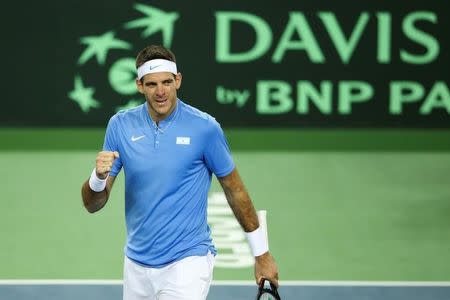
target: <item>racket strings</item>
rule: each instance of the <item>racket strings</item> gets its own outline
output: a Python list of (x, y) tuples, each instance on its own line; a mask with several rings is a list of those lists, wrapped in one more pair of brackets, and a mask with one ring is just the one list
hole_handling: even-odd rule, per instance
[(258, 299), (259, 300), (276, 300), (276, 298), (271, 294), (267, 292), (263, 292)]

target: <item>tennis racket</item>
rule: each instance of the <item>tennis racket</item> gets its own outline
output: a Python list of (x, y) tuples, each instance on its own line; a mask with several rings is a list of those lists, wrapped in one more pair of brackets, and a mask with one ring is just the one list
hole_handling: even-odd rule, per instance
[(260, 283), (258, 289), (256, 300), (281, 300), (281, 299), (278, 293), (277, 288), (274, 284), (270, 283), (270, 287), (269, 285), (265, 285), (265, 279), (263, 278)]

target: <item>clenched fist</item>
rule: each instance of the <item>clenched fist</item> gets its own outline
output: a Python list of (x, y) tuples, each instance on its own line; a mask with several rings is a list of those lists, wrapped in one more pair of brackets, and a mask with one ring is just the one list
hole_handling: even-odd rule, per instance
[(113, 162), (114, 164), (115, 159), (119, 157), (119, 153), (116, 151), (113, 152), (109, 151), (102, 151), (97, 154), (96, 161), (96, 174), (99, 179), (103, 179), (107, 178), (108, 175), (112, 168)]

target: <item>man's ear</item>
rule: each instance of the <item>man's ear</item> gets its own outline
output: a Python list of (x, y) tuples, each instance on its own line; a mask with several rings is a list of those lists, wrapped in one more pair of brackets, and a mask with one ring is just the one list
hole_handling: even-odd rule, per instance
[(142, 94), (144, 94), (144, 90), (142, 81), (138, 79), (135, 80), (138, 91)]
[(179, 73), (175, 76), (176, 84), (176, 89), (178, 90), (180, 88), (182, 80), (182, 75), (183, 74)]

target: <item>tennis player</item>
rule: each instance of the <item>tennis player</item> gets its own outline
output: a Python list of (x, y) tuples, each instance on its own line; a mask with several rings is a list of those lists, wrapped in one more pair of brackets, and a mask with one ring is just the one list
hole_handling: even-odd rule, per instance
[(218, 179), (236, 218), (246, 233), (255, 258), (255, 276), (257, 283), (264, 277), (278, 286), (277, 265), (268, 250), (267, 241), (260, 228), (254, 207), (235, 166), (225, 136), (218, 122), (212, 117), (177, 98), (177, 90), (181, 87), (182, 77), (177, 68), (175, 56), (170, 50), (161, 46), (151, 45), (142, 50), (136, 58), (137, 75), (136, 84), (140, 93), (144, 95), (146, 102), (138, 107), (119, 112), (110, 119), (107, 127), (102, 151), (97, 154), (95, 167), (89, 179), (82, 186), (82, 197), (85, 208), (92, 213), (102, 209), (108, 200), (116, 177), (123, 168), (125, 175), (125, 213), (127, 232), (124, 263), (124, 279), (123, 300), (175, 299), (194, 300), (206, 299), (212, 278), (216, 249), (212, 242), (210, 229), (207, 223), (207, 197), (213, 173)]

